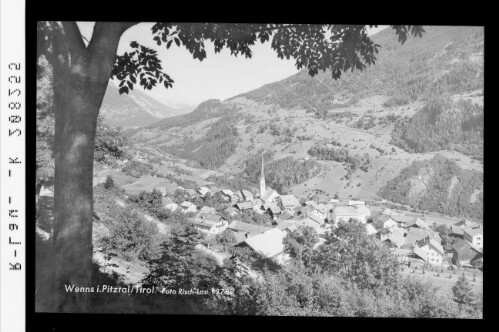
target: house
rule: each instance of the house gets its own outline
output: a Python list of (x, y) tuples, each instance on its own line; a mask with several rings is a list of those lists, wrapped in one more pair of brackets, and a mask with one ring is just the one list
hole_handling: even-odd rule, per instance
[(235, 206), (240, 212), (245, 211), (243, 210), (253, 209), (253, 206), (251, 202), (239, 202), (241, 203), (236, 203)]
[[(193, 224), (194, 223), (195, 228), (200, 231), (207, 234), (218, 234), (222, 232), (228, 227), (228, 223), (226, 220), (219, 218), (194, 218)], [(214, 220), (214, 219), (218, 219), (219, 220)]]
[(442, 265), (444, 261), (444, 257), (445, 253), (443, 248), (440, 243), (439, 243), (429, 236), (428, 236), (423, 239), (417, 242), (414, 246), (414, 253), (420, 257), (428, 263), (432, 265)]
[(383, 214), (379, 215), (375, 218), (374, 219), (379, 222), (381, 223), (383, 228), (389, 228), (398, 226), (398, 223), (394, 220), (393, 220), (391, 216)]
[(216, 213), (216, 210), (212, 207), (204, 206), (199, 210), (199, 214), (212, 214)]
[(191, 198), (197, 196), (197, 192), (193, 189), (186, 189), (185, 191)]
[(237, 209), (236, 208), (231, 206), (232, 207), (229, 207), (224, 210), (228, 215), (233, 216), (237, 215), (239, 213)]
[(408, 249), (412, 248), (415, 243), (429, 236), (431, 237), (440, 244), (442, 240), (439, 234), (430, 229), (410, 228), (409, 228), (407, 233), (403, 247)]
[(366, 230), (368, 235), (370, 236), (378, 233), (374, 226), (370, 223), (368, 223), (364, 226), (366, 226)]
[(263, 208), (264, 204), (263, 201), (260, 199), (255, 199), (251, 201), (252, 206), (253, 204), (253, 209), (256, 213), (263, 214), (265, 213), (264, 206)]
[(161, 192), (162, 196), (166, 196), (167, 195), (167, 191), (166, 188), (162, 187), (164, 188), (155, 188), (155, 190), (157, 190)]
[(271, 259), (278, 263), (283, 264), (290, 258), (285, 254), (283, 240), (287, 233), (277, 228), (273, 228), (264, 232), (265, 233), (258, 234), (245, 240), (244, 243), (254, 251), (260, 255), (265, 258)]
[(233, 191), (229, 189), (224, 189), (220, 191), (224, 200), (227, 201), (231, 201), (233, 199), (233, 195), (234, 195)]
[(204, 186), (200, 187), (197, 191), (201, 197), (205, 197), (208, 193), (211, 193), (211, 190), (208, 188)]
[(237, 202), (243, 202), (244, 200), (244, 198), (241, 192), (242, 191), (236, 191), (238, 192), (234, 192), (233, 200)]
[(477, 228), (463, 227), (463, 235), (464, 239), (468, 241), (480, 249), (483, 248), (483, 227)]
[(244, 200), (247, 201), (251, 201), (255, 198), (253, 198), (253, 194), (250, 191), (246, 190), (242, 189), (244, 190), (241, 190), (241, 194)]
[(264, 194), (260, 196), (260, 199), (265, 203), (263, 204), (273, 202), (276, 198), (280, 196), (278, 192), (273, 189), (269, 187), (262, 193)]
[(307, 201), (303, 203), (303, 206), (308, 206), (313, 208), (317, 210), (319, 209), (319, 205), (316, 202), (312, 201)]
[(336, 203), (334, 204), (339, 203), (339, 199), (330, 199), (330, 203)]
[(324, 223), (326, 218), (326, 214), (323, 213), (318, 210), (312, 209), (308, 211), (306, 217), (311, 220), (315, 222), (320, 225)]
[(459, 266), (467, 265), (476, 266), (483, 258), (483, 253), (481, 249), (466, 240), (459, 240), (453, 245), (452, 250), (452, 263)]
[(400, 214), (396, 212), (387, 208), (384, 210), (383, 210), (381, 214), (387, 215), (392, 217), (395, 216), (399, 215)]
[(197, 211), (197, 206), (194, 204), (188, 201), (185, 201), (181, 203), (180, 206), (182, 208), (182, 212), (186, 213), (195, 212)]
[(454, 225), (450, 227), (450, 229), (449, 236), (461, 239), (465, 238), (464, 237), (464, 233), (463, 228)]
[(297, 230), (297, 226), (292, 222), (283, 220), (278, 220), (277, 223), (276, 227), (282, 231), (286, 231), (289, 233), (293, 232)]
[(423, 220), (419, 218), (416, 218), (406, 224), (405, 227), (405, 228), (410, 229), (408, 228), (414, 227), (422, 229), (430, 229), (428, 223)]
[(251, 237), (264, 232), (271, 229), (270, 227), (260, 226), (262, 225), (251, 224), (236, 220), (233, 220), (228, 226), (229, 229), (232, 230), (237, 240), (237, 244)]
[(355, 207), (351, 206), (344, 207), (336, 207), (334, 210), (332, 215), (335, 226), (340, 221), (348, 222), (351, 218), (356, 219), (363, 223), (366, 223), (368, 218), (370, 217), (371, 213), (370, 209), (364, 206), (359, 206)]
[(279, 207), (276, 203), (269, 203), (264, 205), (264, 209), (270, 214), (273, 219), (277, 218), (277, 216), (281, 213), (281, 209)]
[(397, 230), (395, 231), (390, 231), (387, 236), (385, 241), (397, 248), (401, 248), (404, 244), (405, 242), (405, 238), (402, 231)]
[(296, 196), (292, 195), (280, 195), (278, 200), (279, 200), (281, 207), (283, 210), (287, 210), (291, 211), (295, 209), (300, 206), (300, 203)]
[(308, 218), (303, 218), (305, 219), (295, 219), (285, 220), (288, 222), (294, 224), (297, 228), (300, 227), (310, 227), (314, 229), (318, 234), (321, 234), (325, 232), (325, 229), (321, 228), (321, 225), (320, 225), (316, 222)]
[(172, 211), (170, 212), (174, 212), (181, 208), (180, 207), (178, 204), (172, 202), (172, 203), (167, 204), (163, 206), (166, 209)]
[(409, 216), (400, 214), (392, 214), (391, 217), (394, 221), (396, 221), (399, 227), (404, 227), (409, 223), (413, 222), (414, 221), (414, 217)]

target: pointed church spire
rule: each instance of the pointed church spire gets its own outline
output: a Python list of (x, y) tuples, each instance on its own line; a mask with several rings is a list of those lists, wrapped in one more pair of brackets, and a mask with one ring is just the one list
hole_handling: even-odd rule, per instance
[(263, 196), (266, 190), (265, 178), (264, 171), (264, 167), (263, 152), (262, 154), (262, 163), (261, 167), (260, 184), (260, 197), (264, 197)]

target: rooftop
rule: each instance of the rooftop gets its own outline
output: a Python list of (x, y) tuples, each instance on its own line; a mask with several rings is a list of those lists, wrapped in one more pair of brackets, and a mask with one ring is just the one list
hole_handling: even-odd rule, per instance
[(267, 258), (271, 258), (283, 252), (284, 250), (283, 240), (286, 235), (286, 233), (277, 228), (273, 228), (265, 232), (254, 236), (245, 240), (245, 243), (255, 251)]

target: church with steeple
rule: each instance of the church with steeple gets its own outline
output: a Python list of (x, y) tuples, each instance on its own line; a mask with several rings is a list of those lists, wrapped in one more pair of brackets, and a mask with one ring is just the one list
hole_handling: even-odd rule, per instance
[(260, 176), (260, 198), (264, 203), (265, 204), (272, 202), (275, 198), (279, 197), (279, 193), (275, 190), (270, 187), (266, 186), (264, 169), (264, 165), (263, 154), (262, 155), (261, 173)]

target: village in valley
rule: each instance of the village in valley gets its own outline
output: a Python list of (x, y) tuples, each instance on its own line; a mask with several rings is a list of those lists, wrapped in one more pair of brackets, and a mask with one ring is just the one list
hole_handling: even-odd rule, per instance
[[(230, 189), (204, 186), (194, 189), (177, 188), (173, 198), (163, 190), (163, 207), (173, 212), (178, 211), (194, 216), (188, 219), (198, 231), (212, 238), (224, 232), (232, 232), (236, 240), (233, 246), (245, 246), (264, 258), (271, 259), (280, 264), (285, 264), (288, 260), (283, 241), (286, 235), (295, 231), (301, 227), (311, 227), (320, 237), (314, 248), (319, 247), (324, 241), (324, 234), (342, 222), (359, 222), (363, 224), (368, 235), (386, 244), (404, 266), (422, 271), (426, 268), (441, 273), (446, 272), (450, 278), (450, 273), (458, 269), (472, 274), (475, 282), (483, 267), (483, 227), (481, 223), (463, 219), (450, 226), (427, 221), (424, 216), (418, 217), (386, 208), (379, 204), (371, 208), (364, 201), (333, 199), (326, 201), (309, 200), (290, 194), (282, 195), (265, 183), (263, 156), (259, 192), (255, 194), (248, 190), (234, 191)], [(268, 216), (272, 220), (271, 227), (241, 221), (241, 215), (249, 213)], [(219, 197), (221, 202), (218, 210), (211, 206), (192, 203), (209, 196)], [(444, 248), (442, 235), (452, 238), (453, 244)], [(208, 248), (216, 256), (216, 251)]]

